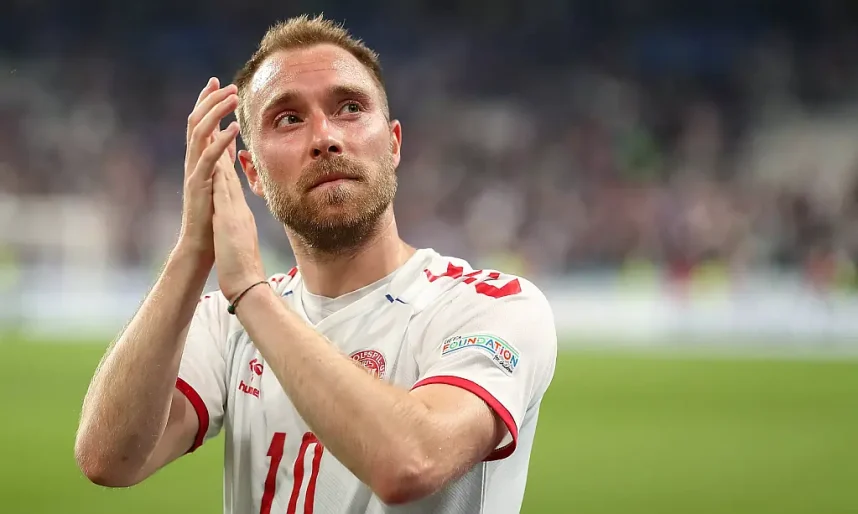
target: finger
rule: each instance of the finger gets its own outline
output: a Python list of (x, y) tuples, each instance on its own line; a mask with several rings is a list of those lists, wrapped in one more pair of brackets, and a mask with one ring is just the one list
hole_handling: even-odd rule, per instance
[(189, 141), (191, 136), (196, 127), (209, 111), (224, 99), (233, 94), (237, 94), (237, 87), (233, 83), (223, 88), (214, 91), (207, 95), (192, 111), (188, 118), (187, 135)]
[(218, 89), (219, 85), (219, 80), (215, 77), (211, 77), (204, 88), (201, 91), (195, 104), (195, 107), (201, 103), (207, 96)]
[(226, 173), (226, 181), (230, 198), (234, 201), (240, 199), (244, 199), (244, 193), (241, 181), (235, 167), (234, 167)]
[(201, 121), (196, 126), (192, 132), (188, 145), (188, 160), (192, 163), (196, 161), (204, 150), (214, 142), (211, 138), (213, 134), (215, 138), (223, 132), (215, 133), (214, 129), (226, 115), (235, 110), (238, 104), (238, 100), (236, 95), (230, 95), (219, 103), (205, 115)]
[(190, 121), (195, 125), (210, 110), (218, 103), (230, 95), (237, 94), (237, 86), (233, 84), (230, 84), (222, 88), (214, 91), (205, 97), (194, 109), (189, 117)]
[(208, 81), (206, 85), (201, 91), (195, 104), (194, 109), (189, 115), (188, 120), (188, 124), (186, 128), (186, 145), (190, 140), (190, 135), (192, 131), (192, 120), (197, 107), (213, 92), (217, 91), (219, 84), (219, 80), (215, 77), (211, 77)]
[(230, 196), (227, 177), (230, 171), (224, 167), (217, 167), (214, 172), (212, 180), (213, 188), (213, 205), (215, 213), (228, 216), (232, 216), (234, 212), (234, 208)]
[(193, 172), (194, 176), (202, 176), (206, 178), (211, 177), (217, 161), (224, 153), (231, 142), (237, 135), (238, 131), (238, 124), (233, 122), (224, 130), (219, 133), (212, 144), (209, 145), (202, 153)]
[[(237, 153), (237, 141), (238, 137), (229, 145), (228, 149), (228, 153), (230, 161), (234, 163), (236, 161)], [(241, 133), (239, 128), (239, 135)]]
[(218, 168), (214, 171), (213, 180), (213, 201), (215, 212), (225, 213), (230, 211), (231, 207), (228, 192), (228, 187), (226, 183), (225, 170), (222, 168)]
[[(207, 142), (210, 143), (214, 141), (214, 138), (219, 131), (220, 133), (220, 128), (219, 123), (213, 131), (210, 136)], [(210, 80), (213, 80), (214, 86), (211, 92), (215, 92), (219, 86), (219, 81), (215, 76)], [(193, 128), (191, 126), (191, 121), (189, 117), (189, 127), (187, 133), (187, 139), (189, 142)], [(224, 88), (220, 91), (229, 91), (234, 88), (237, 93), (237, 86), (229, 85)], [(206, 99), (202, 96), (200, 100), (195, 108), (199, 105), (201, 109), (206, 109), (209, 104), (200, 106), (200, 104)], [(204, 116), (204, 110), (203, 113)]]

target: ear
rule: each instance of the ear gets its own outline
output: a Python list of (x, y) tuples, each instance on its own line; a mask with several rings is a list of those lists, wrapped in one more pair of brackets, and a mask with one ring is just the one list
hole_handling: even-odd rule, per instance
[(251, 190), (260, 198), (264, 198), (264, 192), (260, 178), (259, 173), (254, 164), (251, 152), (247, 150), (240, 150), (238, 153), (238, 159), (247, 178)]
[(401, 160), (402, 132), (402, 128), (401, 123), (397, 120), (392, 120), (390, 123), (392, 154), (395, 168), (398, 167)]

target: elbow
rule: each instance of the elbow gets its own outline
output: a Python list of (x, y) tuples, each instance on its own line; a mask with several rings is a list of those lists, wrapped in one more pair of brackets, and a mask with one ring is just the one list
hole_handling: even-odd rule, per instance
[(433, 471), (433, 466), (430, 459), (424, 456), (411, 458), (399, 459), (396, 463), (390, 462), (388, 466), (383, 466), (384, 471), (378, 473), (373, 479), (372, 489), (378, 498), (387, 505), (402, 505), (420, 500), (434, 493), (440, 489), (440, 481), (436, 479), (436, 475)]
[(138, 482), (132, 474), (124, 471), (121, 466), (114, 465), (114, 460), (102, 451), (95, 449), (90, 445), (84, 444), (78, 441), (75, 446), (75, 458), (77, 466), (84, 476), (93, 484), (104, 487), (113, 488), (131, 487)]

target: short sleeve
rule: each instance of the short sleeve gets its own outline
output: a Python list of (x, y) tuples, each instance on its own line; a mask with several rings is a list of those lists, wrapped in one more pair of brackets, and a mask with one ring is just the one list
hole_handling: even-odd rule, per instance
[(227, 323), (221, 319), (226, 311), (226, 304), (221, 293), (212, 293), (204, 296), (199, 302), (190, 326), (183, 353), (176, 385), (177, 389), (185, 395), (193, 406), (199, 420), (199, 429), (189, 453), (194, 451), (207, 440), (216, 436), (222, 427), (226, 397), (226, 355), (227, 336), (225, 332)]
[(497, 460), (510, 456), (516, 447), (519, 429), (529, 408), (538, 405), (554, 374), (557, 354), (557, 339), (553, 315), (549, 304), (542, 293), (532, 284), (522, 280), (522, 292), (497, 299), (477, 294), (463, 295), (445, 308), (447, 314), (439, 313), (427, 329), (421, 347), (417, 352), (419, 375), (415, 388), (431, 384), (447, 384), (465, 389), (484, 400), (505, 424), (508, 432), (499, 445), (486, 460)]

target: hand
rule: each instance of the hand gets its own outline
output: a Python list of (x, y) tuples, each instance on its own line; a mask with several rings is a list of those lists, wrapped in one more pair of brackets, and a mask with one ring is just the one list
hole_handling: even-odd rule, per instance
[(216, 270), (220, 289), (230, 303), (248, 287), (255, 283), (266, 280), (259, 249), (257, 228), (254, 217), (246, 201), (242, 187), (234, 166), (228, 168), (224, 166), (214, 169), (213, 186), (213, 199), (214, 205), (213, 228)]
[(213, 212), (213, 174), (216, 169), (234, 169), (236, 154), (236, 136), (238, 132), (237, 124), (233, 123), (225, 131), (220, 130), (220, 121), (238, 106), (237, 89), (233, 84), (219, 89), (219, 81), (212, 77), (201, 92), (194, 109), (189, 116), (186, 137), (187, 148), (185, 157), (182, 226), (178, 245), (189, 250), (198, 256), (202, 265), (210, 270), (215, 258), (212, 222)]

